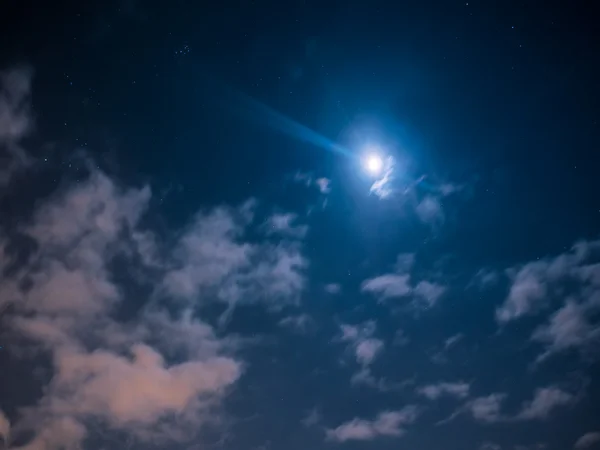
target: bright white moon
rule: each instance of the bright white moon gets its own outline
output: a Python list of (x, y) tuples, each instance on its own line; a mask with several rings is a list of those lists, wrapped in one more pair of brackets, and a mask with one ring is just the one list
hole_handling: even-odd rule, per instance
[(374, 175), (378, 175), (381, 171), (383, 166), (383, 161), (378, 155), (372, 154), (373, 155), (368, 155), (365, 161), (365, 167), (368, 172)]

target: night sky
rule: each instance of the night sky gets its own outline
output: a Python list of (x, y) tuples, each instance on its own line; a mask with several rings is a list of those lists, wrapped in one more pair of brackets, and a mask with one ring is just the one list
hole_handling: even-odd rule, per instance
[(0, 448), (33, 450), (114, 449), (279, 450), (331, 449), (432, 450), (555, 450), (600, 448), (600, 42), (593, 2), (435, 1), (238, 1), (202, 2), (131, 0), (68, 3), (3, 0), (0, 13)]

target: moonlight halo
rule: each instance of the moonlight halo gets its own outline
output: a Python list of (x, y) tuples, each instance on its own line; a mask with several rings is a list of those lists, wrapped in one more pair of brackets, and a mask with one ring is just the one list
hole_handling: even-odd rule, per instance
[(374, 152), (369, 152), (366, 156), (363, 161), (363, 165), (366, 171), (370, 174), (376, 176), (380, 174), (383, 168), (383, 160), (380, 155)]

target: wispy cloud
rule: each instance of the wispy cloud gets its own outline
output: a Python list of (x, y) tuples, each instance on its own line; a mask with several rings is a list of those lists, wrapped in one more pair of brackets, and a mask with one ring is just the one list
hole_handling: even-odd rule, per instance
[(370, 188), (370, 192), (375, 194), (380, 198), (385, 198), (391, 195), (394, 191), (391, 185), (393, 181), (394, 177), (394, 170), (395, 162), (393, 158), (390, 156), (384, 160), (382, 174), (378, 179), (373, 182)]
[(379, 437), (401, 437), (405, 432), (405, 426), (414, 422), (417, 417), (417, 409), (413, 406), (407, 406), (402, 409), (397, 411), (386, 411), (379, 414), (372, 420), (356, 418), (337, 427), (326, 431), (327, 439), (332, 441), (343, 442), (354, 440), (372, 440)]
[(302, 421), (302, 424), (307, 427), (312, 427), (318, 425), (322, 420), (322, 416), (318, 408), (312, 408), (304, 418)]
[(553, 411), (561, 407), (573, 404), (577, 398), (572, 394), (562, 390), (554, 386), (548, 386), (543, 388), (539, 388), (535, 391), (532, 399), (522, 403), (520, 410), (515, 414), (507, 414), (502, 412), (502, 407), (507, 396), (503, 393), (495, 393), (485, 396), (478, 397), (470, 400), (447, 419), (441, 422), (444, 423), (452, 420), (461, 413), (466, 413), (470, 415), (477, 421), (485, 423), (510, 422), (536, 420), (543, 420), (548, 418)]
[(278, 214), (274, 214), (268, 218), (265, 227), (268, 234), (275, 234), (295, 238), (301, 238), (305, 237), (308, 231), (308, 225), (297, 224), (298, 218), (297, 214), (290, 213), (280, 213)]
[(30, 97), (31, 91), (32, 70), (26, 66), (0, 72), (0, 187), (9, 182), (17, 171), (27, 166), (31, 161), (30, 156), (21, 148), (20, 143), (32, 126), (33, 120), (30, 109), (31, 101)]
[(375, 387), (383, 387), (382, 383), (378, 382), (371, 373), (370, 366), (384, 349), (384, 341), (373, 337), (376, 328), (373, 320), (359, 325), (355, 325), (341, 324), (340, 329), (342, 334), (339, 340), (349, 343), (356, 361), (362, 368), (352, 376), (352, 382), (356, 384), (363, 384)]
[(600, 442), (600, 432), (588, 432), (581, 436), (576, 442), (574, 446), (575, 449), (586, 449), (591, 447)]
[(502, 447), (498, 444), (491, 442), (484, 442), (479, 446), (479, 450), (502, 450)]
[(329, 283), (324, 286), (324, 290), (328, 293), (334, 295), (340, 294), (342, 289), (340, 284), (336, 283)]
[(461, 399), (469, 396), (470, 386), (468, 383), (460, 382), (439, 382), (441, 383), (426, 385), (417, 389), (417, 392), (422, 395), (431, 400), (435, 400), (443, 396), (449, 396)]
[(452, 347), (454, 346), (461, 341), (464, 337), (465, 336), (461, 333), (457, 333), (457, 334), (451, 336), (444, 341), (444, 349), (447, 350)]
[(197, 214), (194, 220), (189, 224), (176, 245), (170, 265), (162, 284), (162, 292), (167, 295), (192, 301), (202, 295), (211, 294), (215, 299), (225, 302), (232, 308), (241, 301), (252, 302), (260, 300), (268, 302), (270, 307), (277, 308), (286, 303), (297, 303), (305, 284), (304, 270), (307, 266), (307, 260), (303, 257), (299, 243), (284, 241), (273, 243), (267, 241), (250, 243), (244, 240), (245, 227), (250, 223), (252, 215), (248, 213), (249, 208), (245, 204), (237, 208), (221, 208)]
[(528, 420), (545, 419), (550, 415), (552, 411), (559, 407), (572, 404), (575, 399), (573, 395), (569, 393), (552, 386), (548, 387), (542, 388), (536, 390), (533, 399), (523, 404), (521, 410), (515, 417), (516, 420)]
[(416, 205), (416, 211), (417, 215), (422, 222), (434, 225), (435, 224), (441, 224), (444, 220), (444, 215), (441, 202), (437, 197), (431, 195), (427, 195)]
[(600, 251), (600, 241), (581, 241), (574, 245), (571, 250), (552, 258), (547, 258), (526, 264), (508, 271), (512, 281), (508, 296), (496, 312), (496, 319), (502, 324), (516, 320), (527, 315), (538, 314), (560, 301), (568, 285), (570, 292), (561, 307), (550, 316), (548, 322), (538, 327), (533, 333), (531, 339), (544, 345), (546, 350), (538, 358), (538, 363), (556, 353), (571, 350), (576, 350), (593, 354), (592, 349), (600, 338), (600, 329), (593, 318), (600, 310), (600, 265), (594, 261)]
[(309, 315), (304, 313), (305, 314), (301, 314), (285, 317), (279, 321), (279, 325), (290, 329), (299, 333), (305, 333), (309, 331), (315, 327), (315, 322)]
[(10, 436), (10, 424), (8, 419), (5, 415), (3, 411), (0, 410), (0, 443), (3, 442), (6, 444), (4, 446), (8, 446), (7, 443), (8, 444)]
[(484, 289), (488, 288), (497, 284), (500, 278), (499, 273), (493, 270), (487, 269), (480, 269), (473, 277), (468, 286), (469, 287), (475, 287), (480, 289)]
[(361, 291), (376, 295), (381, 302), (395, 298), (405, 298), (410, 297), (413, 301), (413, 305), (418, 309), (433, 307), (439, 299), (446, 291), (446, 287), (432, 281), (425, 280), (421, 280), (415, 283), (410, 273), (410, 271), (414, 263), (414, 255), (408, 254), (402, 254), (398, 256), (395, 266), (396, 273), (388, 273), (364, 280), (361, 285)]
[[(244, 239), (244, 229), (253, 219), (251, 202), (232, 208), (223, 207), (198, 213), (182, 231), (174, 231), (165, 239), (140, 224), (150, 204), (151, 192), (148, 187), (123, 188), (105, 174), (93, 169), (88, 178), (53, 195), (37, 205), (30, 219), (17, 230), (37, 244), (28, 257), (14, 262), (7, 247), (3, 245), (4, 261), (14, 265), (12, 271), (3, 270), (0, 276), (0, 306), (11, 305), (9, 320), (2, 324), (6, 337), (20, 340), (19, 355), (24, 357), (28, 348), (47, 353), (51, 362), (52, 377), (38, 403), (22, 412), (15, 425), (19, 430), (34, 432), (29, 448), (51, 449), (76, 447), (89, 437), (88, 420), (99, 420), (111, 429), (156, 442), (186, 439), (203, 424), (216, 419), (221, 401), (243, 372), (243, 361), (232, 354), (232, 340), (217, 333), (194, 313), (197, 301), (224, 301), (233, 306), (238, 301), (265, 301), (268, 306), (297, 302), (304, 285), (303, 269), (307, 264), (298, 245), (286, 243), (271, 243), (268, 238), (250, 243)], [(134, 275), (127, 282), (139, 284), (152, 294), (142, 301), (140, 312), (127, 322), (119, 322), (115, 313), (132, 300), (116, 277), (112, 264), (116, 257), (126, 260)], [(0, 433), (8, 435), (9, 426), (1, 415)]]
[(468, 402), (465, 406), (466, 411), (470, 413), (475, 420), (488, 423), (496, 422), (502, 420), (501, 411), (501, 407), (506, 395), (501, 393), (494, 393), (487, 396), (476, 398)]

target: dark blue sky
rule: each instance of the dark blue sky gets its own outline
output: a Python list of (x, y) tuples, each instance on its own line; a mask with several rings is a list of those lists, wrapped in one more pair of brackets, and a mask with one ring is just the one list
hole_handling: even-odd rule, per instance
[[(596, 448), (600, 443), (600, 353), (600, 202), (597, 194), (600, 133), (599, 44), (595, 15), (588, 5), (555, 2), (349, 1), (154, 2), (142, 0), (51, 4), (7, 0), (1, 15), (0, 83), (0, 441), (6, 448), (31, 450), (145, 448), (273, 450), (281, 448), (481, 450)], [(382, 170), (369, 174), (363, 161), (372, 152), (381, 158)]]

